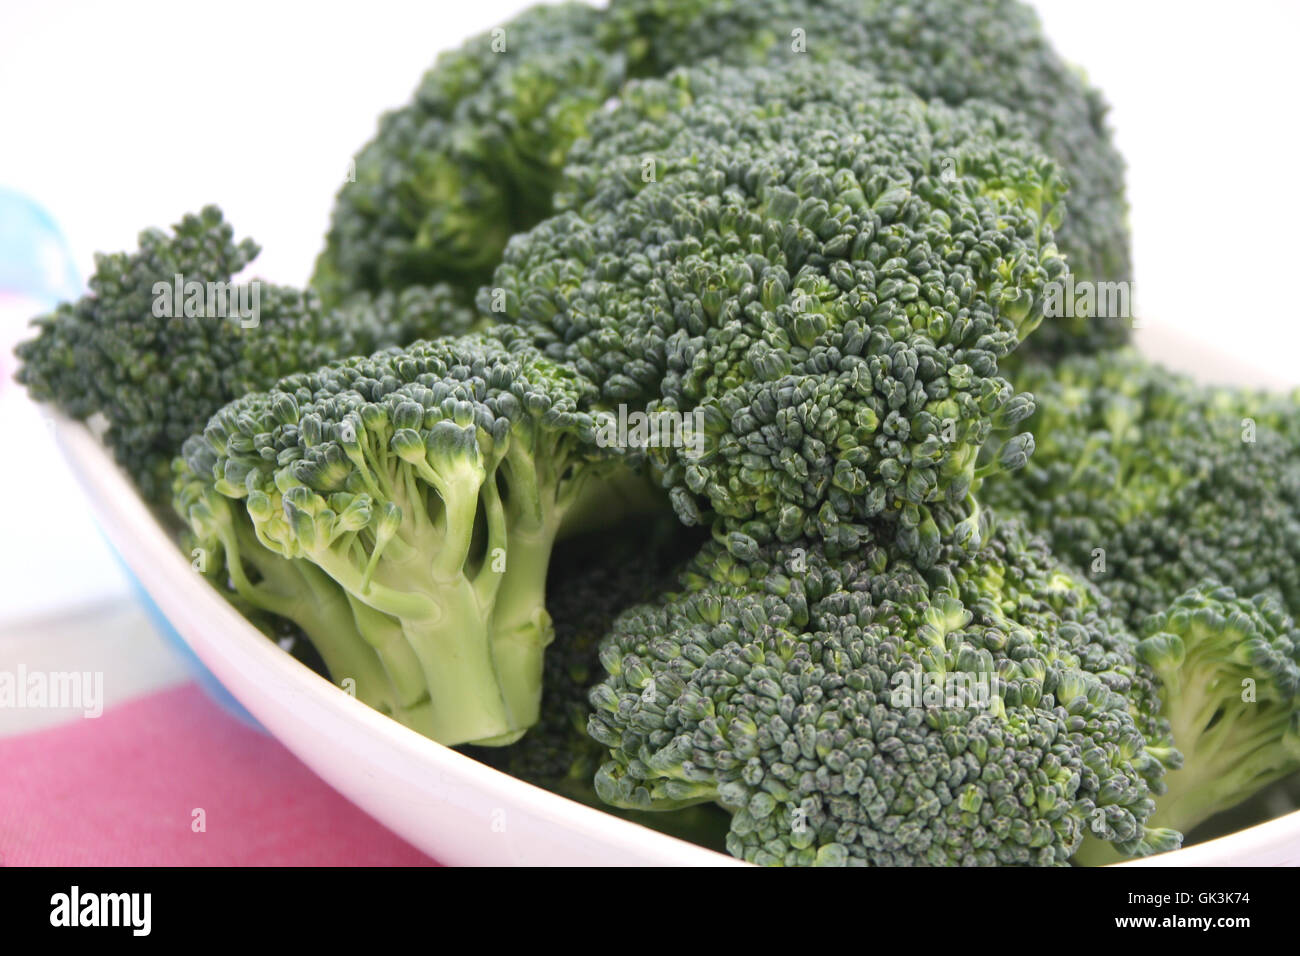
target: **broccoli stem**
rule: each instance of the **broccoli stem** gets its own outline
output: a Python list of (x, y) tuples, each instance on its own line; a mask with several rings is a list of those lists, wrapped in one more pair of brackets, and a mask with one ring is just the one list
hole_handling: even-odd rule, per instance
[[(594, 525), (605, 527), (633, 513), (665, 509), (662, 498), (646, 480), (620, 466), (603, 470), (588, 466), (574, 479), (555, 478), (566, 471), (564, 454), (555, 451), (555, 466), (538, 468), (538, 460), (512, 448), (503, 463), (508, 479), (509, 528), (504, 570), (497, 574), (490, 549), (480, 575), (494, 575), (497, 580), (492, 618), (492, 651), (503, 696), (519, 727), (532, 727), (540, 716), (544, 652), (555, 636), (546, 605), (546, 582), (551, 557), (556, 541)], [(489, 509), (499, 503), (493, 483), (485, 497)]]
[(442, 614), (432, 619), (409, 619), (402, 622), (403, 632), (420, 661), (430, 696), (431, 737), (448, 743), (471, 743), (488, 746), (502, 746), (518, 740), (532, 723), (523, 722), (529, 716), (514, 714), (501, 685), (486, 618), (479, 609), (470, 581), (461, 581), (458, 586), (448, 588), (440, 595)]
[(540, 714), (543, 660), (545, 649), (555, 637), (550, 616), (545, 608), (547, 570), (555, 538), (554, 528), (546, 527), (537, 532), (512, 534), (491, 625), (491, 648), (503, 696), (520, 726), (529, 727), (536, 723)]
[[(270, 553), (259, 544), (251, 527), (241, 520), (236, 519), (222, 523), (222, 544), (226, 551), (230, 581), (239, 595), (252, 605), (290, 619), (305, 632), (322, 657), (333, 681), (340, 685), (349, 678), (355, 682), (354, 694), (384, 712), (395, 715), (403, 709), (392, 680), (373, 650), (350, 623), (354, 621), (349, 604), (323, 574), (301, 561), (283, 559)], [(245, 563), (252, 567), (259, 579), (256, 585), (248, 578)]]
[(370, 607), (351, 594), (347, 594), (358, 632), (375, 650), (394, 684), (399, 702), (407, 709), (428, 700), (428, 690), (419, 661), (407, 640), (399, 621)]

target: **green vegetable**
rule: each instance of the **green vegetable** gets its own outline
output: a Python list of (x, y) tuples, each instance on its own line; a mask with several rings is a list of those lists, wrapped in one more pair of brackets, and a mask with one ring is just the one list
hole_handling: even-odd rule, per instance
[[(850, 64), (888, 83), (902, 84), (927, 100), (957, 105), (976, 99), (996, 103), (1014, 112), (1030, 136), (1062, 166), (1071, 187), (1065, 201), (1069, 212), (1057, 238), (1078, 277), (1095, 280), (1131, 280), (1123, 161), (1114, 146), (1106, 122), (1106, 106), (1099, 93), (1053, 50), (1032, 7), (1017, 0), (611, 0), (605, 31), (607, 44), (628, 50), (633, 75), (661, 75), (678, 66), (692, 66), (712, 58), (734, 65), (765, 64), (780, 72), (804, 60)], [(1127, 319), (1050, 320), (1030, 348), (1044, 354), (1093, 349), (1122, 342), (1129, 336)]]
[[(598, 384), (604, 409), (623, 403), (658, 420), (684, 416), (693, 439), (649, 448), (652, 461), (684, 522), (713, 521), (744, 544), (818, 537), (846, 553), (869, 541), (887, 542), (924, 564), (951, 538), (977, 548), (981, 523), (973, 492), (984, 476), (1019, 466), (1032, 448), (1026, 435), (990, 442), (1030, 413), (1033, 403), (999, 375), (998, 365), (1039, 322), (1044, 285), (1067, 272), (1052, 239), (1061, 185), (1056, 165), (1012, 131), (1009, 115), (993, 106), (935, 106), (848, 67), (792, 66), (784, 70), (701, 68), (628, 87), (619, 106), (594, 121), (592, 139), (572, 153), (565, 212), (516, 237), (479, 304), (484, 313), (502, 305), (503, 334), (519, 333)], [(654, 176), (643, 176), (643, 155), (655, 158)]]
[[(1167, 791), (1158, 798), (1151, 823), (1187, 832), (1220, 811), (1230, 809), (1271, 784), (1300, 770), (1300, 631), (1275, 599), (1264, 593), (1252, 599), (1239, 598), (1233, 590), (1207, 581), (1179, 597), (1168, 610), (1147, 619), (1137, 655), (1158, 677), (1163, 711), (1170, 723), (1174, 743), (1183, 757), (1182, 766), (1165, 776)], [(1105, 862), (1113, 858), (1108, 849), (1089, 844), (1079, 858), (1085, 862)]]
[(514, 741), (538, 720), (543, 654), (553, 635), (543, 593), (551, 548), (558, 537), (654, 500), (632, 469), (593, 443), (591, 417), (577, 409), (590, 385), (529, 349), (510, 351), (485, 338), (474, 336), (413, 345), (282, 379), (271, 391), (248, 394), (217, 413), (177, 466), (174, 504), (205, 554), (213, 555), (209, 570), (243, 602), (293, 620), (316, 645), (336, 683), (353, 679), (357, 697), (440, 742), (497, 745)]
[(1300, 445), (1296, 433), (1300, 400), (1250, 390), (1203, 386), (1126, 351), (1072, 359), (1051, 368), (1029, 367), (1015, 381), (1035, 394), (1038, 412), (1025, 423), (1036, 437), (1035, 455), (1013, 479), (995, 478), (983, 488), (984, 499), (1002, 510), (1021, 514), (1032, 527), (1048, 535), (1056, 553), (1086, 572), (1138, 629), (1149, 614), (1164, 611), (1183, 591), (1212, 578), (1250, 598), (1267, 590), (1282, 600), (1290, 614), (1300, 614)]
[(501, 27), (467, 40), (459, 49), (443, 54), (421, 82), (410, 103), (382, 117), (377, 134), (356, 156), (350, 177), (338, 194), (325, 248), (317, 263), (313, 283), (326, 301), (338, 301), (353, 293), (448, 281), (469, 299), (477, 285), (489, 277), (510, 235), (551, 213), (551, 195), (568, 146), (586, 131), (587, 118), (619, 87), (624, 77), (622, 54), (603, 51), (594, 40), (601, 12), (575, 2), (532, 8)]
[(609, 748), (610, 757), (595, 778), (599, 795), (615, 805), (654, 811), (716, 801), (733, 814), (727, 848), (735, 855), (761, 864), (1065, 864), (1088, 833), (1130, 855), (1173, 849), (1180, 841), (1177, 832), (1148, 825), (1166, 766), (1177, 765), (1152, 685), (1135, 656), (1135, 644), (1091, 586), (1055, 563), (1042, 545), (1007, 523), (977, 555), (925, 571), (875, 549), (831, 560), (818, 547), (769, 549), (742, 563), (713, 545), (700, 556), (682, 591), (621, 616), (600, 652), (609, 677), (592, 691), (591, 735)]
[[(574, 3), (538, 7), (440, 57), (406, 106), (383, 117), (376, 138), (357, 155), (353, 178), (342, 187), (314, 283), (328, 302), (353, 292), (446, 280), (468, 295), (489, 276), (511, 235), (530, 227), (553, 212), (553, 195), (570, 146), (594, 133), (603, 106), (629, 77), (663, 76), (676, 68), (718, 61), (737, 66), (765, 65), (777, 72), (808, 62), (850, 64), (885, 82), (904, 85), (927, 100), (955, 105), (982, 99), (1013, 111), (1017, 128), (1060, 163), (1071, 186), (1070, 215), (1060, 240), (1080, 278), (1114, 282), (1131, 280), (1122, 163), (1111, 142), (1102, 99), (1049, 45), (1033, 10), (1016, 0), (615, 0), (607, 13)], [(1034, 351), (1051, 355), (1121, 343), (1128, 337), (1128, 318), (1055, 318), (1034, 343)]]
[(97, 427), (151, 504), (170, 504), (207, 579), (262, 631), (381, 713), (529, 783), (763, 865), (1094, 865), (1173, 849), (1298, 779), (1300, 739), (1300, 397), (1199, 385), (1126, 351), (1127, 317), (1052, 316), (1059, 285), (1130, 280), (1123, 174), (1097, 93), (1052, 51), (1033, 12), (1015, 0), (612, 0), (605, 11), (574, 3), (536, 8), (440, 57), (408, 104), (384, 117), (339, 194), (310, 292), (238, 277), (259, 251), (212, 208), (141, 236), (138, 251), (99, 257), (88, 295), (38, 319), (18, 377), (35, 397)]
[(165, 509), (170, 498), (170, 464), (187, 437), (201, 430), (211, 415), (229, 401), (298, 370), (316, 367), (331, 359), (412, 340), (422, 334), (466, 327), (473, 313), (453, 304), (450, 291), (443, 287), (355, 298), (344, 308), (325, 312), (314, 294), (257, 280), (233, 281), (260, 251), (250, 238), (236, 242), (219, 209), (210, 206), (177, 222), (172, 235), (153, 229), (141, 233), (137, 252), (98, 255), (87, 295), (34, 320), (38, 335), (16, 349), (22, 363), (17, 376), (36, 400), (50, 402), (77, 420), (102, 416), (108, 426), (103, 438), (149, 502)]

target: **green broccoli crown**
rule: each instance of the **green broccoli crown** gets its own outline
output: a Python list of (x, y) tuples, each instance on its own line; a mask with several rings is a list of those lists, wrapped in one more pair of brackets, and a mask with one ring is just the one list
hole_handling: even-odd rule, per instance
[[(1074, 272), (1084, 278), (1115, 281), (1131, 279), (1123, 161), (1112, 143), (1102, 97), (1053, 50), (1033, 9), (1015, 0), (643, 0), (612, 0), (603, 29), (606, 45), (628, 50), (632, 75), (663, 74), (675, 67), (716, 59), (734, 65), (765, 64), (779, 69), (808, 60), (851, 64), (886, 82), (901, 84), (926, 99), (956, 105), (980, 98), (1014, 110), (1036, 142), (1061, 164), (1072, 187), (1066, 201), (1070, 213), (1057, 236)], [(1051, 320), (1030, 344), (1031, 351), (1049, 355), (1116, 345), (1128, 338), (1128, 325), (1122, 318)]]
[(999, 510), (1018, 512), (1034, 528), (1048, 535), (1057, 554), (1085, 570), (1137, 629), (1147, 615), (1166, 609), (1184, 590), (1209, 577), (1249, 597), (1267, 590), (1281, 597), (1292, 614), (1300, 612), (1300, 445), (1295, 436), (1297, 398), (1195, 383), (1126, 351), (1072, 359), (1051, 368), (1027, 367), (1016, 383), (1033, 391), (1039, 409), (1027, 423), (1036, 437), (1035, 455), (1013, 480), (996, 480), (983, 486), (982, 498)]
[(590, 733), (611, 752), (595, 781), (602, 799), (617, 805), (660, 810), (716, 800), (733, 814), (728, 849), (735, 855), (762, 864), (1064, 864), (1088, 834), (1135, 854), (1176, 847), (1179, 834), (1146, 826), (1167, 760), (1167, 739), (1147, 737), (1126, 696), (1139, 670), (1132, 638), (1110, 633), (1104, 603), (1086, 584), (1045, 569), (1046, 552), (1004, 527), (996, 544), (939, 572), (888, 559), (879, 548), (831, 559), (820, 546), (767, 548), (742, 563), (713, 544), (698, 559), (683, 591), (623, 615), (602, 647), (601, 660), (610, 676), (593, 690)]
[[(593, 387), (531, 349), (510, 350), (480, 335), (412, 345), (286, 377), (273, 390), (246, 395), (215, 414), (200, 438), (190, 440), (177, 470), (175, 505), (203, 548), (221, 556), (214, 563), (240, 600), (295, 621), (316, 645), (336, 682), (355, 679), (357, 696), (441, 742), (510, 743), (537, 720), (543, 653), (553, 634), (544, 601), (550, 550), (568, 522), (583, 523), (586, 509), (613, 515), (640, 491), (639, 478), (592, 441), (592, 417), (578, 408)], [(343, 615), (323, 615), (294, 574), (343, 602)]]
[(214, 411), (247, 391), (268, 387), (282, 376), (344, 355), (409, 340), (445, 316), (468, 315), (466, 307), (453, 305), (448, 289), (429, 289), (369, 305), (359, 302), (336, 312), (323, 312), (314, 294), (255, 280), (237, 284), (232, 278), (255, 258), (259, 249), (249, 238), (236, 242), (219, 209), (211, 206), (183, 218), (170, 234), (154, 229), (141, 233), (137, 252), (98, 255), (89, 294), (35, 320), (37, 337), (17, 347), (22, 364), (17, 377), (38, 401), (51, 401), (76, 419), (102, 413), (108, 424), (105, 441), (151, 503), (165, 505), (169, 497), (171, 461), (186, 438), (200, 430)]
[(355, 156), (353, 175), (339, 191), (325, 249), (317, 264), (313, 284), (329, 302), (358, 290), (376, 291), (445, 280), (468, 293), (489, 277), (509, 236), (550, 213), (553, 188), (569, 145), (586, 131), (586, 120), (623, 81), (623, 56), (603, 52), (593, 40), (601, 12), (579, 3), (532, 8), (499, 28), (467, 40), (459, 49), (443, 54), (421, 82), (409, 104), (382, 117), (376, 137)]
[[(574, 208), (513, 239), (491, 288), (479, 292), (484, 311), (501, 299), (507, 320), (600, 387), (604, 407), (627, 401), (655, 416), (686, 415), (698, 439), (650, 449), (652, 458), (684, 521), (700, 521), (703, 508), (732, 530), (764, 543), (815, 535), (846, 551), (881, 533), (924, 563), (933, 561), (943, 539), (956, 537), (978, 546), (979, 518), (971, 491), (983, 475), (1020, 464), (1032, 448), (1025, 435), (986, 449), (990, 436), (1028, 416), (1033, 402), (998, 375), (998, 365), (1040, 321), (1043, 286), (1067, 270), (1051, 239), (1060, 186), (1056, 166), (1023, 140), (1005, 136), (1005, 114), (991, 107), (929, 107), (904, 89), (884, 86), (848, 67), (806, 66), (781, 71), (714, 68), (686, 71), (628, 88), (622, 105), (593, 122), (593, 137), (573, 151), (566, 202)], [(655, 105), (667, 101), (687, 103), (668, 115)], [(654, 162), (653, 176), (640, 175), (647, 156)]]
[(1237, 804), (1265, 786), (1300, 769), (1300, 630), (1275, 598), (1265, 593), (1248, 599), (1214, 582), (1202, 582), (1177, 598), (1168, 609), (1147, 619), (1137, 654), (1159, 677), (1160, 691), (1176, 745), (1185, 757), (1183, 767), (1167, 775), (1168, 792), (1157, 800), (1156, 821), (1186, 831), (1213, 814)]
[[(552, 214), (552, 197), (569, 148), (590, 132), (608, 98), (616, 96), (627, 76), (652, 76), (714, 60), (740, 66), (764, 65), (777, 71), (807, 61), (849, 63), (886, 82), (902, 84), (928, 100), (957, 105), (984, 99), (1014, 110), (1016, 127), (1061, 163), (1072, 186), (1069, 219), (1061, 241), (1081, 277), (1113, 281), (1130, 279), (1122, 162), (1110, 141), (1102, 98), (1052, 51), (1032, 10), (1013, 0), (898, 0), (870, 5), (851, 0), (761, 0), (757, 3), (629, 1), (602, 12), (577, 3), (538, 7), (440, 57), (406, 106), (383, 117), (376, 137), (356, 157), (354, 174), (341, 190), (313, 284), (329, 303), (355, 292), (446, 280), (466, 294), (489, 277), (510, 236)], [(1054, 320), (1035, 341), (1034, 351), (1050, 354), (1114, 345), (1127, 339), (1126, 319), (1083, 317)]]

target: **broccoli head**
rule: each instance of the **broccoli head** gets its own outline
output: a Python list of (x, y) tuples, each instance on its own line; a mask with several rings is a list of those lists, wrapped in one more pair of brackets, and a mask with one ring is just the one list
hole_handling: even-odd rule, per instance
[(1061, 186), (1056, 165), (1011, 131), (1008, 114), (991, 106), (934, 106), (851, 68), (814, 65), (783, 70), (702, 68), (628, 86), (620, 105), (593, 121), (593, 137), (573, 150), (565, 194), (568, 210), (511, 241), (491, 287), (480, 290), (480, 311), (502, 310), (504, 323), (600, 386), (601, 409), (623, 403), (659, 422), (680, 419), (693, 438), (650, 447), (651, 459), (685, 522), (718, 519), (727, 531), (764, 543), (817, 536), (842, 551), (882, 537), (927, 564), (945, 538), (978, 545), (981, 519), (972, 492), (984, 475), (1020, 465), (1031, 449), (1027, 434), (992, 444), (990, 438), (1026, 417), (1034, 406), (998, 374), (998, 365), (1041, 320), (1043, 288), (1067, 269), (1052, 240)]
[(255, 280), (235, 283), (234, 277), (257, 256), (258, 248), (249, 238), (236, 242), (219, 209), (211, 206), (181, 219), (171, 235), (156, 229), (141, 233), (137, 252), (98, 255), (87, 295), (33, 321), (38, 335), (16, 349), (22, 363), (17, 377), (37, 400), (51, 402), (76, 419), (102, 416), (108, 426), (103, 438), (149, 502), (164, 509), (170, 497), (170, 464), (187, 437), (201, 430), (213, 412), (248, 391), (270, 387), (281, 376), (351, 354), (409, 341), (423, 334), (467, 326), (472, 314), (443, 286), (353, 301), (340, 310), (324, 311), (313, 293)]
[[(662, 75), (674, 68), (716, 59), (734, 65), (766, 65), (779, 70), (807, 60), (851, 64), (886, 82), (904, 85), (927, 100), (957, 105), (976, 99), (996, 103), (1016, 113), (1033, 139), (1062, 166), (1071, 189), (1065, 201), (1070, 212), (1057, 237), (1077, 276), (1091, 280), (1124, 281), (1132, 279), (1123, 162), (1112, 141), (1101, 95), (1053, 49), (1033, 8), (1016, 0), (612, 0), (602, 31), (607, 46), (626, 49), (632, 76)], [(1110, 347), (1128, 339), (1129, 322), (1119, 316), (1050, 320), (1028, 346), (1031, 352), (1048, 355)]]
[(1013, 480), (998, 478), (981, 488), (982, 498), (1000, 511), (1019, 513), (1031, 527), (1049, 536), (1055, 552), (1087, 573), (1126, 616), (1132, 628), (1139, 629), (1148, 615), (1166, 610), (1183, 592), (1205, 579), (1215, 579), (1246, 598), (1269, 591), (1282, 600), (1290, 614), (1300, 613), (1300, 441), (1296, 441), (1296, 398), (1197, 383), (1126, 351), (1070, 359), (1051, 368), (1030, 366), (1015, 381), (1035, 394), (1037, 411), (1026, 423), (1037, 439), (1035, 454)]
[(604, 52), (594, 41), (601, 12), (579, 3), (531, 8), (499, 28), (467, 40), (459, 49), (443, 54), (421, 82), (409, 104), (382, 117), (377, 135), (356, 155), (350, 177), (338, 194), (325, 248), (318, 260), (312, 284), (329, 303), (361, 290), (371, 292), (445, 280), (467, 296), (490, 275), (509, 236), (550, 214), (552, 191), (569, 145), (585, 132), (587, 119), (618, 87), (624, 78), (623, 56)]
[(1214, 582), (1203, 582), (1179, 597), (1168, 610), (1152, 616), (1144, 623), (1144, 638), (1138, 646), (1139, 657), (1159, 676), (1160, 692), (1176, 746), (1184, 756), (1183, 766), (1166, 777), (1168, 791), (1157, 800), (1156, 821), (1185, 832), (1215, 813), (1235, 805), (1271, 783), (1300, 769), (1300, 631), (1275, 598), (1263, 593), (1249, 600)]
[(981, 552), (927, 571), (873, 549), (831, 560), (820, 547), (772, 546), (742, 563), (713, 544), (697, 560), (681, 591), (622, 615), (600, 650), (609, 677), (592, 691), (590, 733), (610, 751), (595, 780), (600, 797), (617, 806), (664, 810), (715, 800), (733, 814), (727, 848), (738, 857), (768, 865), (1066, 864), (1087, 833), (1130, 854), (1176, 848), (1179, 834), (1147, 825), (1166, 766), (1176, 763), (1149, 679), (1143, 676), (1131, 636), (1110, 618), (1104, 600), (1087, 584), (1053, 563), (1042, 545), (1005, 523)]
[(219, 411), (177, 464), (175, 506), (210, 561), (209, 571), (243, 603), (294, 620), (315, 644), (336, 683), (354, 680), (358, 697), (442, 743), (511, 743), (538, 720), (543, 651), (553, 638), (544, 589), (551, 549), (558, 536), (656, 500), (627, 464), (593, 444), (591, 415), (579, 410), (591, 385), (530, 349), (509, 350), (489, 339), (470, 337), (415, 344), (284, 378), (271, 391), (251, 393)]
[[(982, 100), (1014, 110), (1016, 127), (1062, 165), (1070, 185), (1070, 217), (1060, 240), (1080, 277), (1111, 281), (1130, 279), (1122, 162), (1110, 140), (1102, 98), (1052, 50), (1033, 11), (1015, 0), (887, 0), (756, 0), (616, 0), (606, 12), (575, 3), (538, 7), (440, 57), (407, 105), (383, 118), (377, 136), (355, 158), (355, 175), (342, 187), (313, 283), (328, 303), (349, 293), (445, 280), (467, 294), (488, 277), (510, 236), (549, 215), (568, 148), (585, 137), (601, 138), (592, 126), (629, 76), (661, 76), (676, 68), (717, 61), (736, 66), (765, 66), (776, 72), (811, 61), (852, 65), (937, 103), (956, 105)], [(1129, 331), (1126, 319), (1082, 317), (1053, 320), (1032, 346), (1047, 355), (1122, 343)]]

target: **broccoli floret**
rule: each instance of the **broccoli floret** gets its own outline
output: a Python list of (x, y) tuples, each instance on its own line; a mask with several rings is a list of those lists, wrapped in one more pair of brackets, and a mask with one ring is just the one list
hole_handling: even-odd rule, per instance
[(1125, 350), (1091, 357), (1076, 357), (1050, 368), (1028, 367), (1015, 381), (1034, 393), (1038, 410), (1026, 423), (1037, 439), (1035, 454), (1013, 478), (998, 478), (983, 485), (981, 498), (1003, 512), (1019, 512), (1031, 527), (1049, 536), (1056, 553), (1085, 571), (1122, 611), (1136, 630), (1148, 615), (1166, 610), (1186, 589), (1213, 578), (1247, 598), (1268, 591), (1281, 598), (1292, 615), (1300, 613), (1300, 450), (1296, 397), (1199, 384)]
[[(1123, 161), (1111, 140), (1104, 101), (1079, 72), (1061, 60), (1048, 41), (1035, 11), (1018, 0), (612, 0), (603, 30), (606, 45), (627, 49), (632, 75), (662, 75), (675, 67), (695, 65), (712, 58), (736, 65), (766, 64), (778, 68), (808, 60), (852, 64), (887, 82), (904, 85), (926, 99), (957, 105), (977, 98), (999, 104), (1019, 114), (1033, 138), (1062, 165), (1071, 187), (1066, 203), (1070, 212), (1057, 237), (1077, 276), (1092, 280), (1127, 281), (1131, 276)], [(1042, 354), (1087, 350), (1118, 344), (1127, 339), (1129, 324), (1125, 318), (1051, 319), (1028, 348)]]
[(246, 604), (291, 619), (317, 646), (335, 682), (354, 681), (357, 697), (440, 742), (497, 745), (513, 742), (538, 719), (544, 649), (553, 636), (545, 604), (545, 581), (552, 546), (558, 537), (641, 506), (658, 507), (658, 498), (623, 460), (593, 444), (591, 416), (578, 409), (591, 385), (530, 349), (509, 350), (485, 337), (471, 337), (415, 344), (288, 377), (269, 391), (249, 394), (219, 411), (177, 464), (175, 506), (210, 559), (210, 572)]
[[(1166, 791), (1158, 797), (1149, 824), (1187, 832), (1218, 812), (1232, 808), (1271, 784), (1300, 770), (1300, 632), (1275, 597), (1264, 593), (1248, 599), (1215, 582), (1201, 582), (1176, 599), (1168, 610), (1147, 618), (1137, 656), (1157, 677), (1162, 705), (1183, 763), (1165, 776)], [(1076, 859), (1081, 862), (1101, 863), (1116, 859), (1113, 848), (1087, 842)]]
[(569, 144), (585, 132), (587, 119), (624, 81), (623, 56), (602, 51), (594, 40), (601, 12), (579, 3), (532, 8), (497, 29), (470, 39), (457, 50), (443, 54), (421, 82), (409, 104), (382, 117), (377, 136), (354, 157), (353, 175), (339, 191), (325, 248), (317, 263), (313, 284), (328, 303), (359, 291), (375, 291), (446, 280), (467, 296), (490, 275), (509, 236), (550, 214), (552, 191)]
[(1233, 590), (1207, 581), (1179, 597), (1169, 610), (1148, 618), (1137, 653), (1160, 679), (1160, 692), (1176, 746), (1184, 756), (1183, 766), (1166, 777), (1168, 792), (1157, 800), (1156, 818), (1161, 824), (1187, 831), (1214, 813), (1240, 802), (1265, 786), (1300, 770), (1300, 631), (1275, 598), (1265, 593), (1250, 599), (1238, 597)]
[(1005, 523), (982, 552), (927, 572), (875, 549), (830, 560), (819, 546), (767, 548), (747, 561), (735, 561), (715, 543), (700, 556), (682, 591), (622, 615), (600, 650), (609, 677), (592, 691), (590, 733), (610, 750), (595, 782), (601, 798), (617, 806), (667, 810), (715, 800), (733, 814), (727, 849), (744, 860), (772, 864), (1066, 864), (1087, 832), (1129, 854), (1176, 848), (1179, 834), (1147, 825), (1167, 762), (1177, 763), (1128, 633), (1109, 617), (1104, 600), (1086, 583), (1053, 564), (1042, 545)]
[(200, 430), (219, 407), (251, 390), (267, 388), (282, 376), (347, 355), (411, 341), (421, 335), (467, 326), (473, 312), (456, 304), (449, 288), (439, 287), (355, 301), (336, 311), (323, 311), (314, 294), (257, 280), (237, 283), (232, 280), (260, 251), (251, 239), (236, 240), (218, 208), (210, 206), (177, 222), (172, 235), (156, 229), (141, 233), (137, 252), (98, 255), (87, 295), (34, 320), (38, 335), (16, 349), (21, 365), (17, 377), (37, 400), (51, 402), (76, 419), (102, 415), (108, 426), (103, 438), (149, 502), (165, 510), (170, 497), (170, 464), (186, 438)]
[[(1102, 98), (1052, 50), (1033, 11), (1015, 0), (895, 0), (869, 4), (856, 0), (627, 0), (602, 11), (576, 4), (538, 7), (440, 57), (408, 105), (383, 117), (377, 137), (356, 157), (354, 180), (343, 186), (314, 282), (328, 302), (352, 292), (446, 279), (467, 294), (488, 277), (510, 235), (547, 217), (567, 149), (590, 131), (607, 99), (618, 94), (626, 76), (653, 76), (712, 60), (743, 66), (760, 64), (780, 70), (809, 60), (861, 67), (884, 82), (903, 84), (928, 100), (956, 105), (983, 99), (1015, 111), (1015, 126), (1061, 163), (1071, 184), (1070, 217), (1060, 240), (1080, 277), (1120, 282), (1131, 279), (1122, 161), (1111, 143)], [(1032, 345), (1046, 355), (1118, 344), (1128, 338), (1127, 318), (1054, 319)]]
[[(628, 87), (621, 105), (594, 121), (591, 143), (574, 148), (566, 192), (570, 209), (511, 241), (491, 287), (479, 291), (482, 312), (501, 305), (507, 325), (600, 385), (602, 410), (624, 402), (658, 420), (684, 416), (695, 439), (650, 447), (650, 456), (684, 521), (716, 520), (729, 532), (763, 543), (814, 536), (845, 552), (879, 538), (929, 564), (946, 537), (978, 546), (981, 520), (972, 492), (984, 475), (1020, 465), (1031, 449), (1027, 434), (990, 444), (990, 436), (1021, 421), (1034, 407), (998, 373), (998, 365), (1040, 321), (1044, 285), (1067, 272), (1051, 238), (1061, 187), (1056, 164), (1008, 130), (1006, 113), (992, 106), (929, 106), (903, 88), (883, 86), (852, 68), (809, 65), (784, 70), (701, 68)], [(654, 159), (654, 175), (641, 176), (646, 155)]]

